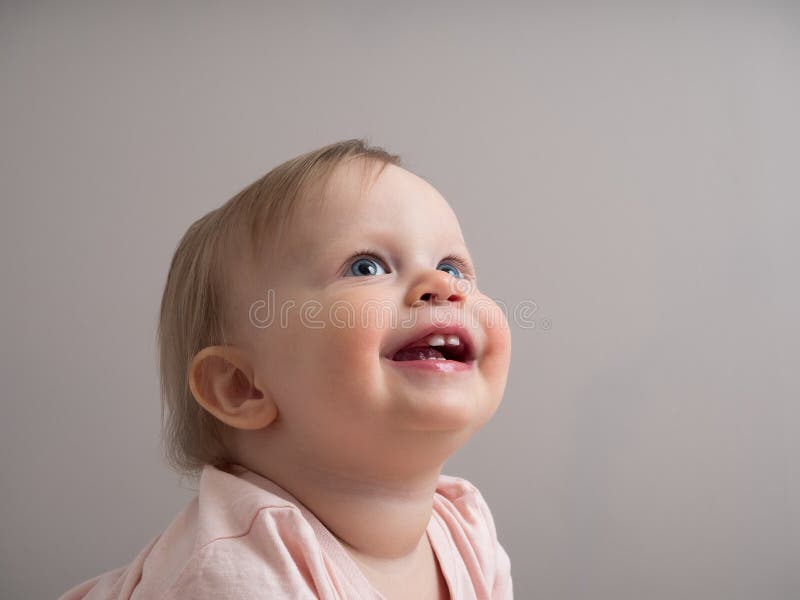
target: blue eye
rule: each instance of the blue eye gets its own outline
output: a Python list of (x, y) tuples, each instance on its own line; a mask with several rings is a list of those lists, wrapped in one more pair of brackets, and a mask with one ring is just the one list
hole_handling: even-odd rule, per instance
[(438, 265), (437, 269), (451, 274), (452, 276), (460, 279), (464, 277), (460, 270), (456, 267), (449, 263), (443, 262)]
[(357, 276), (371, 276), (384, 274), (387, 272), (382, 265), (376, 260), (369, 258), (359, 258), (352, 263), (350, 267), (350, 274)]

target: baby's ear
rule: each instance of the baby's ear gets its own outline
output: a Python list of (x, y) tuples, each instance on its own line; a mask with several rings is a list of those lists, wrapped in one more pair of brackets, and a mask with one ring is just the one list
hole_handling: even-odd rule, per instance
[(234, 428), (249, 430), (262, 429), (274, 421), (278, 414), (277, 407), (268, 395), (255, 387), (252, 367), (244, 352), (232, 346), (210, 346), (203, 349), (195, 355), (189, 368), (189, 386), (196, 401), (204, 408), (224, 423)]

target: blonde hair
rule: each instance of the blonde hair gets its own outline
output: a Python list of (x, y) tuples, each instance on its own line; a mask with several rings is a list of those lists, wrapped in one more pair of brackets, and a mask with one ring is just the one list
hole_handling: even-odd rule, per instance
[(276, 247), (291, 216), (293, 207), (302, 202), (317, 200), (334, 169), (350, 160), (360, 158), (376, 164), (382, 169), (388, 164), (401, 165), (401, 159), (379, 147), (369, 146), (365, 140), (352, 139), (331, 144), (288, 160), (245, 188), (221, 206), (195, 221), (180, 240), (170, 266), (161, 303), (157, 334), (158, 357), (161, 382), (162, 445), (168, 464), (184, 476), (195, 477), (206, 463), (221, 467), (229, 461), (222, 437), (223, 424), (195, 401), (188, 384), (189, 368), (194, 355), (207, 346), (228, 344), (231, 319), (225, 291), (229, 282), (225, 268), (237, 255), (235, 250), (243, 245), (249, 250), (251, 259), (260, 256), (266, 244)]

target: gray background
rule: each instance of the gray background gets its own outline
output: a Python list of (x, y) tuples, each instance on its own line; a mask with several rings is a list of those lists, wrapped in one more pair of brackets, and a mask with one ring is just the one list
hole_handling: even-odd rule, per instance
[(486, 292), (509, 305), (535, 302), (534, 328), (513, 327), (514, 349), (507, 393), (495, 419), (446, 464), (445, 472), (474, 480), (488, 500), (512, 563), (516, 597), (566, 600), (787, 598), (800, 596), (800, 481), (798, 474), (799, 243), (800, 13), (793, 3), (503, 4), (300, 3), (96, 2), (5, 2), (0, 5), (0, 191), (2, 199), (2, 364), (0, 597), (47, 599), (102, 571), (127, 563), (192, 497), (160, 460), (155, 325), (162, 287), (173, 249), (190, 222), (290, 156), (338, 139), (361, 136), (399, 153), (449, 199), (459, 215)]

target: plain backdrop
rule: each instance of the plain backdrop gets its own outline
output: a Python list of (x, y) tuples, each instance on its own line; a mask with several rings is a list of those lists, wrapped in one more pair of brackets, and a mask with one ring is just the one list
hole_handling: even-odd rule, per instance
[(2, 267), (2, 360), (0, 597), (51, 599), (80, 581), (130, 561), (194, 495), (164, 464), (159, 453), (159, 388), (155, 358), (156, 316), (171, 255), (188, 224), (288, 157), (340, 139), (360, 136), (402, 155), (410, 168), (431, 181), (454, 206), (477, 264), (482, 290), (511, 307), (525, 306), (534, 327), (512, 326), (513, 356), (507, 391), (496, 417), (447, 463), (443, 472), (468, 478), (480, 488), (492, 508), (501, 541), (511, 557), (516, 597), (554, 600), (655, 599), (784, 599), (800, 596), (800, 436), (798, 229), (800, 225), (800, 13), (796, 2), (694, 3), (85, 2), (2, 2), (0, 8), (0, 175)]

